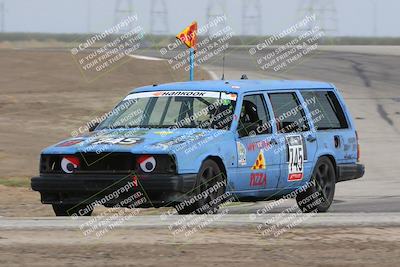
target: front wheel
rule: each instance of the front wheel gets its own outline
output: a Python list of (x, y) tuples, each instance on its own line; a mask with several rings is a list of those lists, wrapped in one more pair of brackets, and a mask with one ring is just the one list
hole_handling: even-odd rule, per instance
[(326, 157), (321, 157), (317, 162), (314, 170), (312, 176), (309, 186), (306, 191), (302, 192), (297, 195), (296, 199), (298, 206), (302, 211), (306, 213), (313, 212), (326, 212), (332, 204), (334, 196), (335, 190), (336, 179), (335, 170), (333, 165), (330, 159)]
[(86, 205), (68, 204), (52, 204), (53, 210), (57, 217), (58, 216), (74, 216), (72, 215), (81, 216), (91, 216), (93, 210), (88, 210)]
[(223, 173), (216, 162), (212, 160), (208, 159), (202, 165), (199, 172), (197, 177), (196, 188), (192, 197), (191, 195), (191, 200), (193, 200), (193, 204), (187, 206), (183, 205), (192, 201), (187, 201), (179, 204), (175, 207), (179, 214), (188, 214), (192, 213), (201, 214), (206, 214), (217, 213), (217, 212), (222, 201), (220, 198), (225, 192), (226, 185), (226, 181)]

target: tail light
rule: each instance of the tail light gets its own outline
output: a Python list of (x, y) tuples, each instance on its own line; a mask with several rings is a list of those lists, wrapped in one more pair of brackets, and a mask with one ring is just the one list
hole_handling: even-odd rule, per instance
[(355, 132), (356, 136), (357, 148), (357, 161), (359, 161), (360, 157), (360, 148), (358, 134), (356, 130)]

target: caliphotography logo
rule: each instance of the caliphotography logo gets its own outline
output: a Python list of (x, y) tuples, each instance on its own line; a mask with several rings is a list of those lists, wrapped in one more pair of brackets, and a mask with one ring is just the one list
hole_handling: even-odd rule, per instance
[(400, 29), (396, 24), (400, 2), (395, 0), (295, 0), (277, 1), (255, 0), (111, 0), (105, 1), (83, 0), (0, 0), (0, 266), (243, 266), (350, 266), (354, 267), (397, 266), (400, 258), (400, 190), (398, 160), (400, 125), (399, 93)]

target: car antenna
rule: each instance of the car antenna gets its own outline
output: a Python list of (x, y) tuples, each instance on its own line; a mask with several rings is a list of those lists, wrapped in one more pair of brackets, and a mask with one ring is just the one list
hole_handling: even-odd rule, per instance
[(225, 68), (225, 49), (223, 52), (223, 57), (222, 61), (223, 59), (222, 68), (222, 75), (221, 80), (225, 80), (224, 72)]

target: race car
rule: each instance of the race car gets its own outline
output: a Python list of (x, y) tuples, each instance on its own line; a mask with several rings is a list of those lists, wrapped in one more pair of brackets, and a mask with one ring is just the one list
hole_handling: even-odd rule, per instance
[[(233, 201), (256, 201), (277, 199), (290, 195), (296, 198), (299, 208), (304, 212), (326, 212), (333, 201), (336, 182), (361, 178), (364, 173), (364, 166), (358, 162), (360, 151), (355, 126), (339, 92), (331, 83), (307, 81), (222, 80), (218, 81), (196, 81), (147, 86), (134, 89), (112, 110), (88, 125), (89, 131), (53, 145), (42, 151), (40, 161), (40, 175), (31, 179), (32, 189), (40, 192), (42, 204), (52, 204), (56, 216), (87, 216), (91, 214), (95, 206), (140, 208), (174, 206), (179, 214), (217, 212), (220, 205), (229, 199)], [(143, 196), (144, 201), (137, 198)]]

